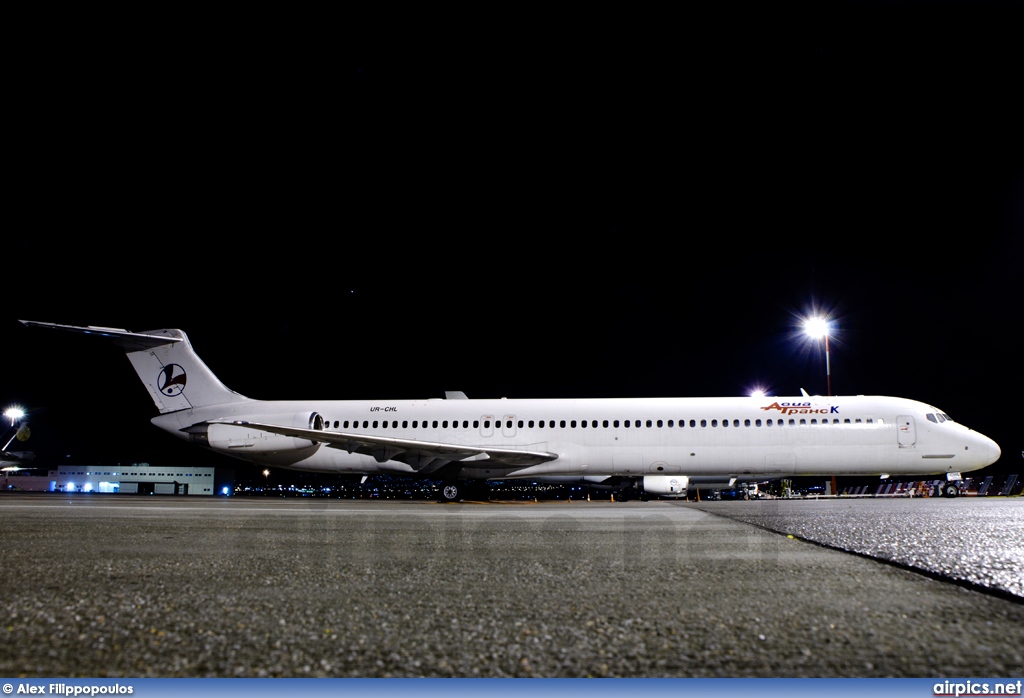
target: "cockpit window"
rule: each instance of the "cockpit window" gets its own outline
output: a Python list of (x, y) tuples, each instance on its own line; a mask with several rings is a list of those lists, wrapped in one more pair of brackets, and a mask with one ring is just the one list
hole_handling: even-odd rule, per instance
[(927, 416), (928, 421), (930, 421), (934, 423), (939, 423), (939, 421), (936, 416), (936, 415), (932, 413), (928, 413)]
[(947, 414), (941, 413), (934, 414), (930, 413), (926, 415), (928, 420), (935, 423), (941, 423), (947, 421), (953, 421)]
[(951, 422), (954, 421), (949, 415), (944, 413), (940, 413), (940, 416), (944, 418), (946, 420)]

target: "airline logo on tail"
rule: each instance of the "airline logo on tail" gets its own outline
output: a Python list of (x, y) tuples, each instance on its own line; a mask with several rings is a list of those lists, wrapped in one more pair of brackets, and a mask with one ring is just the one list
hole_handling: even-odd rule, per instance
[(158, 377), (157, 384), (159, 390), (161, 394), (172, 397), (180, 395), (184, 390), (186, 383), (186, 374), (184, 370), (180, 365), (174, 364), (167, 364), (161, 371)]

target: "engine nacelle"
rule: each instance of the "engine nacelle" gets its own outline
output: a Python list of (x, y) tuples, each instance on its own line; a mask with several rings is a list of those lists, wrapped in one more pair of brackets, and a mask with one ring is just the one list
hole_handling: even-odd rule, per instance
[(189, 430), (195, 443), (242, 457), (259, 454), (260, 455), (303, 452), (301, 457), (308, 457), (320, 447), (321, 443), (302, 438), (273, 433), (250, 426), (246, 422), (253, 422), (323, 431), (324, 425), (323, 417), (315, 412), (304, 412), (299, 414), (238, 416), (230, 423), (212, 423), (200, 425)]
[(654, 476), (644, 476), (640, 484), (643, 491), (648, 494), (672, 497), (686, 497), (689, 479), (687, 476), (675, 475), (656, 475)]

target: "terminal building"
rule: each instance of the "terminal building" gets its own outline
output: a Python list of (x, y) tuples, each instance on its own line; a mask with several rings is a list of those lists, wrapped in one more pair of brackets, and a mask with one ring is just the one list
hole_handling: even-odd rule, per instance
[(15, 489), (25, 491), (71, 492), (88, 492), (149, 495), (156, 494), (211, 496), (215, 494), (215, 469), (211, 467), (173, 466), (154, 466), (144, 463), (114, 466), (61, 466), (56, 470), (50, 470), (47, 476), (8, 475), (4, 473), (0, 483), (3, 489)]

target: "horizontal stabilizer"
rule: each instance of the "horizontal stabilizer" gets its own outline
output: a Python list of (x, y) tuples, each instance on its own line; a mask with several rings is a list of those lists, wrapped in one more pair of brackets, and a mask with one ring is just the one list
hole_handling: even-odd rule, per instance
[(34, 327), (43, 327), (105, 337), (110, 339), (118, 346), (128, 351), (140, 351), (163, 345), (182, 341), (181, 338), (170, 336), (131, 332), (125, 329), (93, 326), (76, 326), (34, 321), (20, 320), (23, 325)]

